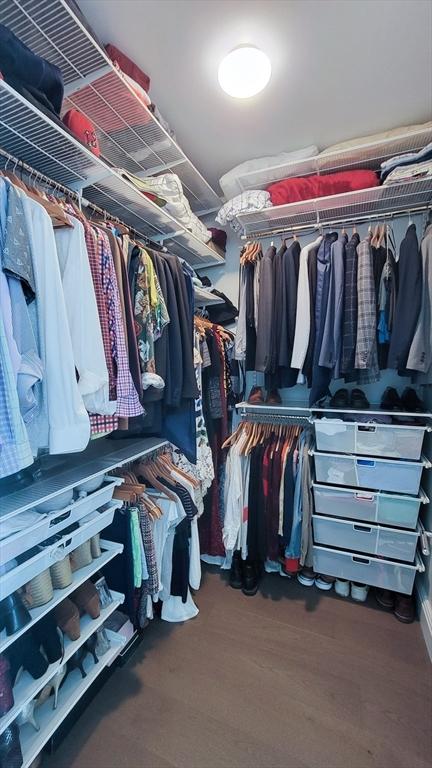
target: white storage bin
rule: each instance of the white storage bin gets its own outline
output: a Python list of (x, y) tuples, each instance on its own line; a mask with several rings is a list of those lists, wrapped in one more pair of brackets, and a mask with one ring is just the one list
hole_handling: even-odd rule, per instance
[(416, 460), (420, 460), (426, 426), (362, 423), (350, 423), (337, 419), (318, 419), (314, 421), (317, 450), (374, 456)]
[(369, 459), (337, 454), (314, 452), (315, 464), (315, 472), (317, 481), (334, 485), (340, 485), (360, 487), (405, 494), (417, 495), (419, 490), (422, 471), (425, 466), (430, 467), (430, 463), (426, 460), (422, 462), (410, 462), (405, 460), (383, 459), (377, 458)]
[(421, 504), (430, 501), (421, 489), (419, 496), (407, 496), (324, 485), (314, 482), (313, 487), (315, 510), (317, 514), (336, 517), (349, 518), (362, 521), (379, 523), (396, 527), (416, 529)]
[(412, 564), (399, 563), (388, 560), (376, 558), (319, 546), (313, 546), (313, 567), (315, 572), (365, 584), (406, 594), (412, 594), (414, 582), (418, 568), (417, 564)]
[(313, 535), (315, 543), (328, 545), (333, 547), (363, 552), (377, 556), (390, 558), (408, 562), (414, 562), (416, 550), (418, 538), (418, 532), (409, 531), (376, 525), (350, 521), (329, 517), (313, 515)]
[(62, 559), (81, 544), (112, 523), (115, 510), (123, 503), (119, 501), (112, 501), (104, 511), (93, 513), (90, 520), (82, 525), (72, 533), (64, 535), (60, 540), (42, 549), (35, 555), (6, 573), (0, 578), (0, 601), (29, 581), (35, 576), (51, 566), (55, 562)]
[(106, 476), (103, 486), (96, 491), (80, 498), (63, 509), (47, 514), (40, 514), (40, 520), (30, 527), (18, 532), (7, 538), (0, 540), (0, 566), (21, 555), (41, 542), (60, 532), (72, 524), (77, 522), (90, 513), (106, 504), (111, 500), (115, 488), (124, 481), (120, 478)]

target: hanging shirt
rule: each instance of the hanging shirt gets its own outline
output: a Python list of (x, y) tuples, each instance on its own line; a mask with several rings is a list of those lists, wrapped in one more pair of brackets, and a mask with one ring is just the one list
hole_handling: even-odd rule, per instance
[(55, 235), (58, 258), (72, 343), (75, 367), (78, 374), (78, 386), (88, 412), (110, 415), (113, 411), (109, 398), (109, 381), (98, 311), (86, 245), (83, 225), (78, 220), (71, 217), (71, 227), (56, 228)]
[(298, 280), (295, 331), (293, 348), (291, 360), (291, 367), (301, 370), (305, 360), (309, 342), (311, 322), (310, 321), (310, 293), (308, 267), (308, 259), (310, 250), (318, 248), (322, 240), (322, 236), (319, 236), (315, 241), (305, 246), (300, 253), (299, 276)]
[(367, 370), (368, 382), (378, 381), (379, 377), (379, 371), (377, 355), (377, 334), (376, 330), (377, 324), (376, 299), (375, 284), (374, 280), (372, 252), (369, 239), (363, 239), (357, 249), (358, 262), (357, 275), (357, 298), (358, 302), (357, 333), (355, 356), (355, 369)]
[(48, 214), (41, 205), (22, 193), (22, 200), (25, 218), (29, 236), (35, 281), (37, 322), (40, 347), (40, 354), (44, 371), (42, 386), (45, 406), (31, 424), (34, 443), (39, 448), (39, 435), (45, 431), (43, 424), (46, 415), (48, 422), (48, 447), (51, 454), (65, 453), (84, 450), (88, 443), (90, 435), (90, 421), (77, 385), (72, 344), (52, 223)]
[(329, 294), (319, 361), (319, 365), (334, 369), (333, 378), (339, 378), (339, 371), (342, 342), (342, 331), (344, 284), (345, 254), (345, 249), (348, 239), (346, 235), (342, 235), (331, 247), (331, 264)]
[(422, 265), (415, 225), (411, 223), (400, 246), (398, 266), (399, 272), (399, 287), (395, 311), (395, 317), (388, 358), (388, 367), (403, 371), (406, 367), (411, 346), (416, 329), (422, 302)]
[(345, 250), (344, 296), (342, 331), (341, 373), (346, 375), (353, 371), (355, 366), (355, 352), (357, 333), (357, 310), (358, 306), (357, 289), (357, 247), (361, 241), (358, 234), (354, 233), (351, 239), (347, 244)]
[(273, 261), (276, 251), (275, 247), (270, 246), (261, 261), (260, 272), (258, 318), (256, 350), (255, 371), (266, 372), (271, 361), (271, 357), (273, 324), (273, 289), (274, 274), (273, 267)]
[(422, 286), (421, 305), (416, 327), (413, 338), (408, 357), (407, 368), (420, 372), (426, 375), (420, 379), (422, 384), (430, 383), (431, 379), (432, 353), (432, 225), (428, 225), (421, 246), (422, 270)]

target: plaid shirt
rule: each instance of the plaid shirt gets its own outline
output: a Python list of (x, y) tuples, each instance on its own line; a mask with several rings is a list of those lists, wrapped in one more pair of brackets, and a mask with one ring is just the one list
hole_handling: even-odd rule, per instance
[[(107, 304), (102, 285), (102, 280), (101, 263), (98, 248), (98, 242), (97, 231), (85, 220), (81, 221), (84, 225), (86, 245), (94, 287), (105, 355), (109, 378), (109, 386), (110, 400), (116, 401), (116, 377), (113, 358), (111, 352), (110, 332), (109, 325)], [(116, 414), (109, 416), (97, 414), (90, 414), (91, 434), (93, 435), (110, 432), (114, 430), (118, 427), (118, 419)]]
[[(361, 371), (367, 369), (367, 376), (368, 382), (379, 380), (379, 369), (377, 355), (377, 345), (376, 328), (377, 324), (376, 301), (376, 296), (373, 269), (373, 257), (369, 239), (363, 239), (357, 249), (358, 262), (357, 271), (357, 296), (358, 302), (357, 335), (355, 354), (355, 367)], [(364, 376), (360, 380), (365, 383)]]
[(97, 228), (97, 240), (101, 269), (102, 286), (107, 302), (109, 335), (112, 359), (115, 361), (117, 370), (117, 405), (116, 414), (120, 417), (131, 417), (144, 414), (144, 410), (140, 403), (138, 394), (133, 383), (129, 368), (128, 357), (122, 318), (120, 298), (113, 260), (108, 238), (105, 232)]
[(360, 242), (359, 234), (354, 233), (345, 250), (344, 302), (343, 319), (343, 333), (341, 363), (341, 374), (347, 374), (354, 369), (357, 328), (357, 247)]

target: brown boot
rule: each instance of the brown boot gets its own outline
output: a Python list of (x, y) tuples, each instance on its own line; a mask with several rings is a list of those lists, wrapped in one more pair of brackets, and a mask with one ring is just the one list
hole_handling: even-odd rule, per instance
[(406, 624), (411, 623), (415, 620), (415, 607), (414, 598), (411, 596), (397, 593), (395, 599), (394, 616), (401, 622)]

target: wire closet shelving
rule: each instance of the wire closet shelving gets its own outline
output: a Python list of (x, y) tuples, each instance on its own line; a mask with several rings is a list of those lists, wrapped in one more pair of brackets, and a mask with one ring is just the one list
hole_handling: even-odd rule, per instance
[(5, 82), (0, 80), (0, 146), (46, 175), (72, 189), (83, 191), (85, 197), (151, 239), (161, 242), (194, 266), (201, 267), (221, 263), (225, 260), (208, 245), (201, 241), (168, 213), (147, 198), (114, 169), (123, 168), (136, 175), (145, 176), (171, 171), (179, 175), (193, 211), (199, 215), (219, 208), (220, 199), (175, 142), (135, 94), (71, 7), (63, 0), (0, 0), (0, 21), (13, 31), (29, 48), (61, 68), (65, 84), (64, 112), (73, 106), (85, 113), (96, 127), (102, 154), (98, 159), (68, 132), (27, 101)]

